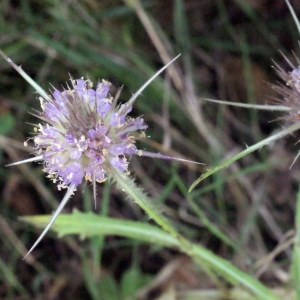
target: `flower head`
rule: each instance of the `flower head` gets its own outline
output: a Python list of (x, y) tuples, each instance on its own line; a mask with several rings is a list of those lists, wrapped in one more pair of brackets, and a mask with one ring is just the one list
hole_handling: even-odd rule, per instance
[(55, 88), (50, 97), (37, 83), (0, 50), (0, 55), (10, 63), (28, 83), (34, 87), (40, 95), (40, 100), (42, 111), (36, 114), (43, 122), (35, 127), (35, 137), (33, 138), (38, 154), (32, 158), (10, 164), (15, 165), (35, 161), (42, 161), (47, 175), (54, 183), (58, 183), (58, 189), (66, 188), (67, 192), (42, 233), (26, 255), (25, 258), (32, 252), (46, 234), (80, 183), (84, 180), (91, 181), (94, 189), (94, 199), (96, 199), (96, 182), (104, 182), (109, 175), (113, 177), (115, 170), (124, 175), (128, 175), (128, 157), (134, 155), (196, 163), (195, 162), (158, 153), (152, 153), (136, 149), (135, 141), (146, 136), (143, 132), (147, 127), (141, 117), (133, 118), (128, 116), (134, 103), (143, 90), (179, 56), (176, 57), (163, 67), (141, 86), (139, 90), (124, 104), (116, 105), (121, 89), (114, 98), (109, 93), (110, 83), (104, 80), (98, 83), (95, 90), (91, 81), (82, 78), (75, 80), (71, 79), (71, 86), (61, 92)]
[(296, 56), (298, 67), (295, 66), (288, 58), (284, 56), (285, 59), (288, 63), (291, 68), (291, 71), (285, 71), (282, 67), (275, 63), (275, 69), (280, 78), (286, 83), (284, 84), (274, 85), (273, 87), (275, 91), (277, 91), (283, 98), (283, 102), (281, 99), (278, 101), (283, 103), (281, 104), (289, 108), (289, 114), (284, 116), (284, 118), (293, 122), (297, 124), (300, 120), (300, 61)]
[(43, 111), (37, 116), (45, 122), (34, 129), (36, 134), (34, 141), (39, 157), (41, 154), (44, 165), (44, 170), (53, 181), (58, 183), (58, 189), (65, 188), (71, 184), (79, 185), (84, 179), (93, 182), (102, 182), (107, 179), (108, 165), (124, 172), (128, 172), (128, 161), (126, 156), (141, 154), (135, 144), (136, 139), (146, 135), (140, 132), (148, 127), (140, 116), (135, 119), (128, 116), (132, 109), (131, 105), (124, 104), (116, 106), (117, 97), (113, 98), (109, 93), (110, 83), (104, 80), (98, 83), (95, 90), (91, 81), (82, 78), (75, 80), (71, 79), (72, 87), (61, 92), (55, 89), (52, 98), (46, 100), (40, 97), (41, 106)]

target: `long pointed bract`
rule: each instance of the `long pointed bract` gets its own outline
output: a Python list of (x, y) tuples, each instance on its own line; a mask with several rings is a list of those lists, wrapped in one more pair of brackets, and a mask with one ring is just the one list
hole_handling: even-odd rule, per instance
[(136, 99), (149, 84), (160, 74), (171, 64), (182, 54), (180, 54), (173, 59), (167, 64), (158, 71), (148, 80), (143, 84), (137, 92), (132, 95), (132, 96), (126, 104), (127, 107), (132, 106), (134, 103)]
[(21, 67), (16, 65), (4, 52), (0, 50), (0, 55), (16, 70), (31, 86), (44, 98), (48, 100), (49, 99), (49, 95), (45, 92), (43, 88), (34, 81)]
[(171, 156), (169, 156), (159, 153), (155, 153), (144, 151), (143, 150), (141, 156), (156, 158), (168, 160), (172, 160), (184, 162), (196, 164), (202, 164), (203, 166), (203, 163), (201, 163), (189, 160), (183, 158), (179, 158)]
[(293, 18), (298, 30), (298, 31), (300, 35), (300, 23), (291, 4), (290, 4), (289, 0), (285, 0), (286, 3), (288, 7)]
[(23, 259), (27, 259), (26, 258), (36, 247), (46, 234), (58, 216), (70, 198), (72, 194), (76, 189), (76, 185), (74, 184), (73, 184), (69, 186), (68, 190), (60, 204), (54, 213), (51, 219), (48, 224), (39, 237), (34, 244), (30, 249)]
[(6, 167), (13, 166), (25, 163), (39, 161), (39, 160), (43, 160), (43, 156), (41, 155), (39, 156), (38, 156), (30, 158), (20, 161), (16, 162), (6, 165)]
[(292, 108), (282, 105), (263, 105), (251, 104), (235, 102), (228, 101), (218, 100), (207, 98), (201, 98), (201, 100), (203, 100), (211, 102), (225, 105), (241, 107), (246, 108), (262, 110), (279, 111), (290, 111)]

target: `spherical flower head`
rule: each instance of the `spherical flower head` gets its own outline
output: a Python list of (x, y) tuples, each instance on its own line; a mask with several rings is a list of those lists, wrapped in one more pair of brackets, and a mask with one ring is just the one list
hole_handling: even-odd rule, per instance
[(128, 172), (128, 162), (126, 156), (139, 154), (134, 141), (142, 135), (135, 132), (147, 129), (143, 119), (139, 117), (135, 119), (126, 116), (132, 109), (131, 105), (125, 104), (116, 107), (117, 98), (111, 97), (109, 93), (110, 83), (104, 80), (98, 84), (95, 90), (90, 79), (84, 80), (83, 78), (75, 80), (71, 79), (72, 87), (61, 92), (55, 89), (51, 98), (46, 100), (40, 97), (41, 106), (43, 110), (38, 117), (45, 122), (34, 129), (37, 134), (34, 140), (38, 155), (42, 155), (44, 163), (44, 170), (53, 181), (58, 183), (58, 189), (64, 188), (71, 184), (79, 185), (84, 179), (94, 182), (102, 182), (106, 180), (109, 167), (113, 167), (123, 172)]
[(284, 80), (285, 84), (281, 84), (273, 86), (276, 91), (283, 96), (283, 101), (279, 100), (284, 106), (288, 106), (290, 109), (289, 114), (283, 118), (296, 123), (300, 121), (300, 60), (296, 57), (297, 62), (299, 67), (296, 67), (290, 60), (285, 57), (286, 60), (291, 68), (291, 71), (286, 71), (281, 67), (277, 63), (275, 68), (278, 75)]
[[(180, 56), (176, 57), (158, 71), (149, 79), (134, 93), (126, 104), (116, 106), (120, 89), (115, 98), (110, 96), (109, 91), (110, 83), (104, 80), (94, 89), (91, 81), (82, 78), (75, 80), (71, 79), (72, 87), (61, 92), (55, 89), (51, 98), (35, 81), (0, 50), (0, 55), (12, 65), (26, 81), (32, 85), (41, 96), (40, 100), (42, 111), (37, 116), (44, 122), (35, 127), (36, 136), (34, 140), (38, 156), (10, 164), (14, 165), (34, 161), (44, 161), (44, 170), (54, 182), (59, 182), (58, 187), (68, 189), (44, 230), (26, 255), (24, 259), (33, 251), (49, 230), (78, 186), (84, 179), (92, 182), (94, 198), (96, 207), (96, 181), (104, 182), (109, 174), (123, 187), (128, 185), (123, 179), (122, 172), (128, 175), (128, 163), (126, 156), (135, 155), (196, 163), (185, 159), (173, 157), (161, 154), (138, 150), (135, 145), (136, 138), (145, 137), (145, 132), (135, 133), (148, 128), (141, 117), (134, 119), (127, 116), (137, 98), (148, 85), (172, 63)], [(27, 141), (23, 144), (27, 145)]]

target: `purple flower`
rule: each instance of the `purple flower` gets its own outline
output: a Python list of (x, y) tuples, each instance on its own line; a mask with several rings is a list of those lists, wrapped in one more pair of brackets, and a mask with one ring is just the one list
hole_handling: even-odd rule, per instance
[(281, 67), (277, 64), (275, 64), (275, 69), (277, 73), (283, 80), (286, 84), (273, 85), (273, 89), (277, 91), (281, 95), (283, 96), (283, 100), (278, 98), (278, 102), (283, 103), (281, 104), (290, 108), (289, 114), (284, 116), (283, 119), (286, 119), (295, 123), (298, 123), (300, 120), (300, 60), (295, 56), (298, 66), (297, 68), (289, 59), (285, 57), (285, 58), (292, 70), (290, 71), (286, 71)]
[(146, 137), (144, 132), (137, 133), (136, 131), (146, 130), (147, 126), (141, 117), (131, 118), (126, 115), (132, 111), (133, 105), (137, 98), (148, 85), (174, 61), (178, 56), (171, 61), (157, 72), (147, 81), (140, 88), (130, 99), (127, 103), (117, 106), (117, 100), (120, 94), (120, 89), (114, 99), (109, 93), (110, 83), (104, 80), (98, 84), (94, 91), (91, 80), (78, 79), (74, 81), (71, 77), (72, 87), (61, 92), (55, 89), (52, 98), (21, 69), (17, 67), (0, 49), (0, 54), (41, 94), (40, 101), (42, 109), (38, 116), (43, 122), (35, 128), (36, 135), (34, 141), (37, 151), (36, 157), (13, 163), (13, 165), (35, 161), (43, 161), (45, 171), (53, 182), (58, 184), (58, 189), (66, 188), (67, 192), (45, 228), (25, 257), (29, 255), (42, 239), (50, 228), (80, 183), (84, 180), (92, 182), (94, 190), (94, 200), (96, 196), (96, 182), (104, 182), (114, 170), (121, 172), (125, 175), (129, 175), (128, 168), (129, 161), (125, 157), (133, 155), (143, 156), (188, 162), (193, 162), (188, 160), (140, 150), (136, 148), (135, 142), (138, 138)]
[(138, 154), (138, 150), (135, 145), (135, 140), (141, 134), (133, 134), (137, 131), (145, 130), (147, 126), (141, 117), (134, 119), (127, 116), (131, 106), (124, 110), (124, 104), (117, 108), (109, 92), (110, 83), (104, 80), (97, 85), (96, 90), (92, 89), (91, 81), (82, 79), (72, 80), (72, 87), (62, 92), (55, 90), (52, 99), (41, 100), (42, 111), (38, 117), (45, 122), (35, 129), (37, 134), (34, 140), (38, 155), (42, 155), (42, 159), (44, 163), (44, 170), (54, 182), (59, 181), (59, 189), (64, 188), (71, 184), (78, 185), (85, 179), (92, 182), (99, 181), (103, 182), (107, 178), (108, 166), (112, 166), (123, 172), (128, 172), (128, 162), (124, 156)]

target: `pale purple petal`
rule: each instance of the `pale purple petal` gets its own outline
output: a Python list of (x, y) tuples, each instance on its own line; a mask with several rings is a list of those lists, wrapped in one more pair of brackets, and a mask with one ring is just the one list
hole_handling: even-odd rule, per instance
[(53, 102), (44, 102), (42, 106), (45, 110), (41, 115), (52, 124), (46, 125), (40, 125), (40, 127), (34, 141), (37, 149), (44, 159), (44, 170), (49, 173), (54, 182), (60, 181), (60, 188), (66, 185), (82, 183), (82, 179), (104, 181), (107, 175), (106, 161), (114, 167), (121, 171), (126, 172), (128, 168), (128, 162), (124, 155), (133, 155), (139, 152), (134, 143), (135, 136), (131, 136), (131, 132), (147, 129), (142, 118), (133, 119), (126, 116), (133, 108), (129, 105), (123, 104), (112, 111), (112, 100), (109, 94), (110, 83), (105, 81), (98, 83), (96, 89), (92, 89), (91, 81), (81, 78), (72, 81), (73, 89), (65, 90), (61, 92), (55, 89), (53, 93)]
[(117, 157), (112, 158), (110, 161), (113, 166), (114, 167), (119, 170), (123, 172), (127, 171), (128, 165), (128, 163), (126, 159), (122, 158), (121, 158), (117, 156)]

